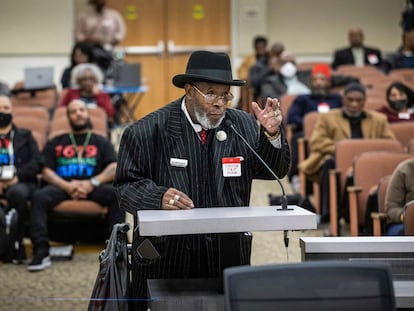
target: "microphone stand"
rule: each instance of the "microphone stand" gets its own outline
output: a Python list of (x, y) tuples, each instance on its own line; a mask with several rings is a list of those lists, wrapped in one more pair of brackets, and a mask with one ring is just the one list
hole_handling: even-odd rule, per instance
[(277, 211), (282, 211), (293, 210), (292, 208), (288, 208), (287, 196), (286, 195), (284, 187), (279, 178), (268, 165), (241, 134), (237, 131), (233, 124), (234, 123), (230, 120), (228, 118), (225, 122), (227, 126), (231, 128), (234, 132), (243, 142), (252, 152), (256, 157), (265, 167), (271, 174), (278, 183), (282, 191), (281, 208), (278, 208)]
[[(279, 178), (261, 157), (248, 142), (236, 129), (233, 124), (233, 123), (230, 119), (226, 119), (225, 124), (233, 130), (233, 131), (243, 142), (252, 152), (256, 157), (265, 167), (271, 174), (278, 183), (282, 191), (281, 209), (280, 207), (275, 210), (280, 211), (284, 211), (293, 210), (292, 208), (288, 208), (287, 196), (286, 195), (284, 187)], [(287, 251), (289, 244), (288, 230), (284, 230), (284, 244)]]

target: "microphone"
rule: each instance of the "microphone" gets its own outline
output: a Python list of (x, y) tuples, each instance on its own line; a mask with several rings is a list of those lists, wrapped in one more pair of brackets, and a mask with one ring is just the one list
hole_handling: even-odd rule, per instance
[(278, 183), (282, 191), (281, 208), (277, 209), (279, 211), (293, 210), (286, 205), (288, 205), (287, 198), (284, 187), (279, 178), (267, 164), (262, 158), (254, 149), (249, 143), (238, 131), (234, 126), (232, 121), (230, 119), (226, 119), (225, 121), (225, 125), (233, 130), (233, 131), (243, 142), (252, 152), (255, 156), (265, 167), (271, 174)]

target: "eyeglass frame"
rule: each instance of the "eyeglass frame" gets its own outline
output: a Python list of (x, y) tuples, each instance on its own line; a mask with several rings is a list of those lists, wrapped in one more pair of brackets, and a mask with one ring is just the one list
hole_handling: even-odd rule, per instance
[[(234, 99), (234, 95), (230, 92), (226, 95), (222, 96), (219, 96), (215, 94), (205, 94), (193, 84), (191, 84), (196, 91), (201, 95), (203, 96), (205, 101), (209, 104), (212, 104), (219, 101), (220, 99), (226, 104), (230, 102)], [(227, 97), (227, 101), (226, 99)]]

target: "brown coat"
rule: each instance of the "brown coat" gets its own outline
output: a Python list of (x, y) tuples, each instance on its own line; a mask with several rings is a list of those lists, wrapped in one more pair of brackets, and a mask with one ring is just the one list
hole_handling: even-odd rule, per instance
[(414, 200), (414, 158), (405, 161), (399, 164), (399, 165), (395, 170), (391, 178), (387, 191), (385, 201), (385, 207), (387, 215), (391, 222), (396, 223), (401, 223), (400, 219), (401, 215), (404, 211), (403, 207), (407, 203)]
[[(308, 158), (299, 164), (299, 170), (303, 171), (308, 178), (312, 180), (319, 180), (319, 171), (324, 162), (328, 159), (333, 157), (335, 152), (335, 146), (338, 141), (351, 138), (351, 130), (349, 122), (343, 115), (343, 108), (334, 109), (327, 113), (319, 116), (309, 141), (311, 153)], [(365, 111), (366, 118), (362, 120), (361, 126), (363, 135), (365, 139), (384, 138), (396, 139), (389, 126), (385, 115), (372, 111)]]

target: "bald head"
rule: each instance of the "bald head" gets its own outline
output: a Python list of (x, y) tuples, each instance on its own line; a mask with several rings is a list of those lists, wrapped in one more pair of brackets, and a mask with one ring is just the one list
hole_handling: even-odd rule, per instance
[(348, 36), (349, 42), (351, 47), (362, 47), (364, 38), (364, 35), (362, 29), (358, 28), (351, 28), (350, 30), (349, 28)]

